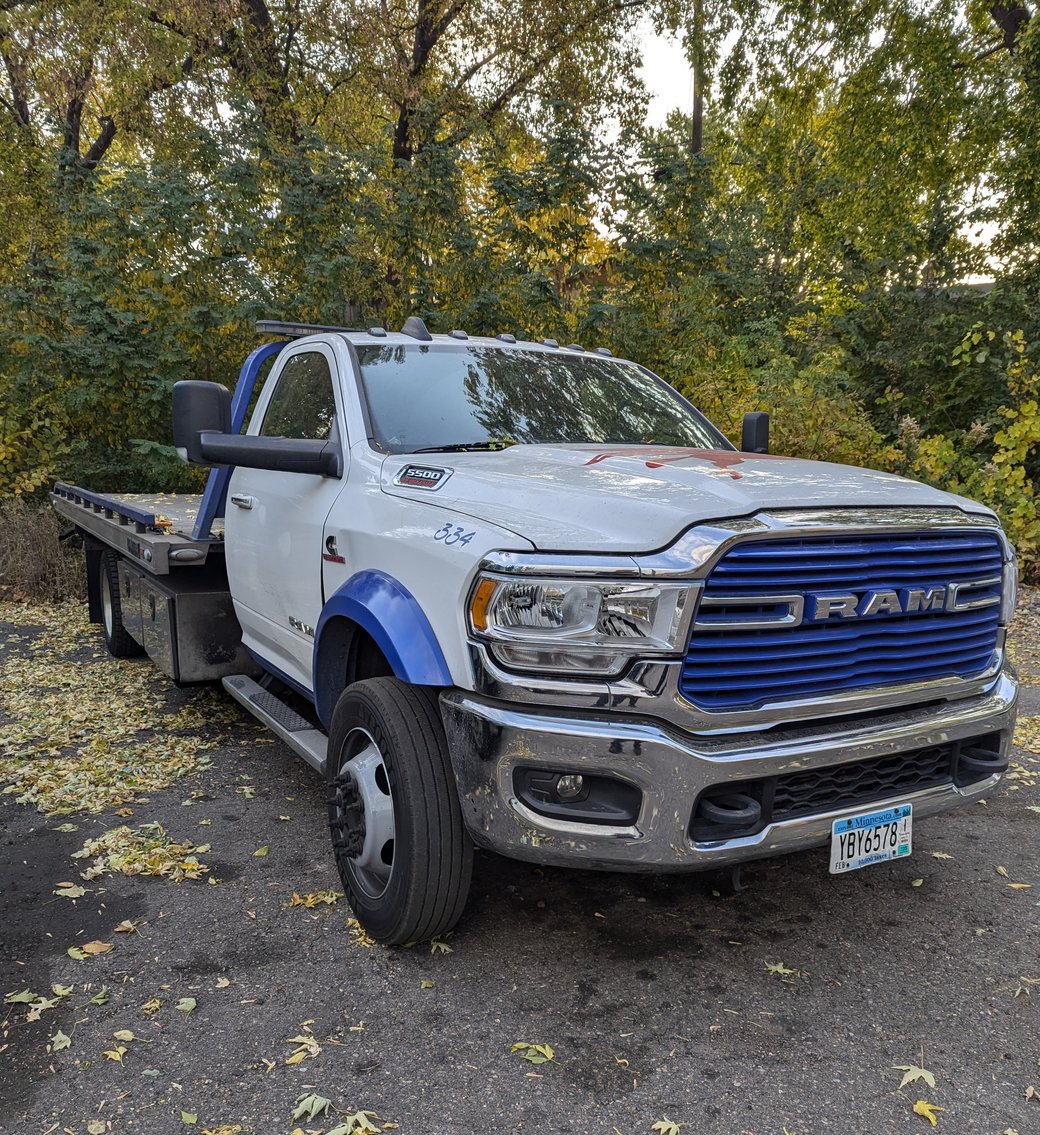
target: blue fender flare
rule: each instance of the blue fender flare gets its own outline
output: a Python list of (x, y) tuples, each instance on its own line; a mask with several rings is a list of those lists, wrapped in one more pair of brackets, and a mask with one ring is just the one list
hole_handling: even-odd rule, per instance
[(324, 724), (329, 724), (338, 690), (331, 694), (327, 683), (321, 682), (319, 672), (323, 633), (331, 620), (347, 618), (362, 628), (371, 636), (389, 662), (396, 677), (411, 684), (435, 687), (451, 687), (453, 683), (446, 661), (426, 614), (414, 597), (399, 581), (381, 571), (365, 570), (354, 575), (326, 601), (316, 628), (312, 679), (318, 713)]

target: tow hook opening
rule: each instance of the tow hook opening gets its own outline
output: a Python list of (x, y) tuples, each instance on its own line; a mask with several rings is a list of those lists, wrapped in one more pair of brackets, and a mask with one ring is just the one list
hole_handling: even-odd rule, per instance
[(954, 781), (960, 787), (977, 782), (1007, 769), (1009, 761), (1007, 755), (1000, 752), (1000, 733), (995, 733), (963, 744), (960, 749), (954, 773)]
[(635, 824), (642, 804), (643, 793), (638, 787), (618, 777), (589, 774), (575, 770), (553, 770), (528, 766), (514, 768), (513, 786), (516, 797), (531, 810), (543, 816), (599, 825), (628, 826)]
[(762, 817), (762, 806), (760, 801), (745, 793), (726, 791), (711, 795), (703, 795), (698, 804), (696, 821), (700, 824), (715, 825), (721, 830), (728, 832), (735, 830), (757, 830), (760, 825)]

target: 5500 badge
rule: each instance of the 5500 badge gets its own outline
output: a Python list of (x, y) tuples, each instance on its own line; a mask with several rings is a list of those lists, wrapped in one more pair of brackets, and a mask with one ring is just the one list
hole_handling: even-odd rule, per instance
[(456, 544), (467, 545), (476, 534), (472, 531), (468, 532), (462, 527), (447, 522), (432, 535), (435, 540), (443, 541), (446, 546), (451, 546)]

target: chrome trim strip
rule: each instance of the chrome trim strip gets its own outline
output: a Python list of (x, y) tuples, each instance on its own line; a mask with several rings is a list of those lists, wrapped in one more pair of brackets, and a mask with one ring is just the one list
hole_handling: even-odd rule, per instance
[(486, 555), (478, 567), (481, 572), (509, 575), (537, 576), (561, 578), (585, 577), (595, 579), (604, 577), (617, 578), (638, 578), (641, 572), (634, 557), (605, 554), (582, 553), (578, 554), (565, 553), (553, 554), (494, 551)]
[(941, 678), (895, 686), (876, 687), (796, 700), (777, 700), (751, 710), (711, 713), (678, 695), (675, 699), (687, 708), (689, 728), (699, 733), (732, 732), (747, 728), (767, 729), (786, 722), (857, 713), (875, 713), (904, 706), (911, 706), (934, 700), (955, 701), (976, 696), (993, 689), (995, 679), (1002, 673), (1003, 651), (998, 649), (994, 654), (994, 662), (984, 673), (973, 679), (957, 679)]
[(969, 599), (962, 602), (958, 598), (961, 592), (989, 587), (1002, 585), (1002, 576), (963, 582), (954, 582), (947, 585), (948, 595), (947, 610), (954, 612), (966, 611), (1000, 604), (1002, 600), (1002, 595), (988, 596), (973, 600)]
[(993, 666), (976, 678), (968, 680), (934, 679), (927, 681), (849, 691), (844, 694), (771, 702), (750, 711), (715, 713), (703, 710), (677, 693), (682, 661), (675, 660), (638, 661), (621, 678), (588, 679), (554, 679), (541, 675), (512, 673), (498, 666), (482, 644), (470, 643), (470, 658), (474, 673), (474, 692), (501, 702), (532, 707), (562, 707), (580, 710), (599, 710), (655, 718), (683, 732), (703, 736), (753, 732), (797, 724), (801, 721), (846, 715), (874, 715), (925, 702), (959, 702), (988, 693), (1005, 673), (1001, 634)]
[(804, 615), (805, 597), (800, 594), (714, 597), (702, 595), (697, 614), (707, 609), (725, 607), (783, 605), (788, 608), (784, 615), (762, 616), (737, 620), (702, 620), (698, 618), (694, 623), (694, 630), (715, 631), (761, 629), (770, 629), (787, 626), (794, 627), (801, 625)]

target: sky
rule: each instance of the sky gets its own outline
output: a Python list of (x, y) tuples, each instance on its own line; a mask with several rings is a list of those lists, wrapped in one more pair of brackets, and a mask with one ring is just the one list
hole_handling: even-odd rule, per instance
[(672, 109), (680, 108), (689, 111), (692, 100), (692, 81), (690, 68), (685, 59), (679, 40), (655, 35), (647, 25), (640, 34), (643, 57), (642, 78), (651, 96), (647, 118), (648, 123), (655, 127), (663, 125), (668, 114)]

